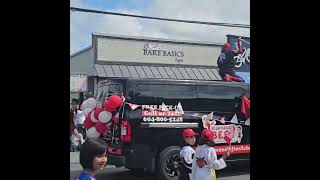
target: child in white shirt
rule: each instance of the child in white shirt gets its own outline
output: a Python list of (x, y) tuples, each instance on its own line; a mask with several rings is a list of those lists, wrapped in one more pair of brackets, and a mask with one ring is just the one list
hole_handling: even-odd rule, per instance
[(198, 146), (195, 152), (192, 165), (192, 176), (193, 180), (212, 180), (216, 178), (215, 175), (215, 169), (218, 170), (222, 169), (226, 167), (225, 159), (230, 156), (229, 149), (219, 160), (217, 157), (216, 151), (214, 147), (213, 148), (214, 144), (213, 138), (214, 140), (214, 135), (212, 131), (206, 129), (202, 131), (200, 141), (200, 146)]

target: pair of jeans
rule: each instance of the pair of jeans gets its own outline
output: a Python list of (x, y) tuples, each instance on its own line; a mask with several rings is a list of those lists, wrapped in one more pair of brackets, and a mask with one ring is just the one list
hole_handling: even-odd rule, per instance
[(84, 124), (77, 124), (76, 126), (76, 130), (77, 129), (79, 133), (81, 133), (84, 139), (86, 139), (86, 130), (84, 126), (82, 125)]
[(77, 144), (79, 145), (71, 144), (71, 150), (72, 152), (76, 152), (80, 151), (81, 145), (81, 143)]
[(225, 77), (226, 74), (228, 74), (234, 77), (236, 77), (240, 79), (240, 82), (245, 82), (245, 81), (241, 76), (237, 75), (235, 71), (231, 71), (229, 72), (219, 72), (219, 74), (224, 81), (226, 80)]

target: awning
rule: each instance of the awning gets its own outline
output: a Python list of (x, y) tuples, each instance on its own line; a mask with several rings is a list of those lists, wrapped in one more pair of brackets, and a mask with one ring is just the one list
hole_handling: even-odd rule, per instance
[(116, 77), (135, 78), (158, 79), (169, 79), (192, 80), (222, 80), (216, 68), (202, 67), (196, 67), (174, 66), (164, 66), (142, 65), (110, 65), (112, 64), (105, 65), (99, 64), (95, 64), (95, 68), (98, 76), (101, 77)]

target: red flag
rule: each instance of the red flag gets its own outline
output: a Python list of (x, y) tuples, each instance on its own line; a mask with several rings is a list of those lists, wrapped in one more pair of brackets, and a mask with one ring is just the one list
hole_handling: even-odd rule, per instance
[(169, 111), (169, 110), (165, 104), (163, 103), (165, 102), (163, 102), (160, 108), (161, 111), (165, 112)]
[(199, 113), (195, 113), (190, 116), (197, 117), (199, 116)]
[(217, 120), (223, 124), (225, 124), (225, 120), (223, 116), (220, 120)]
[(231, 143), (231, 138), (227, 136), (225, 136), (224, 139), (228, 145), (229, 144)]
[(207, 115), (207, 118), (210, 120), (214, 119), (213, 118), (213, 112), (211, 112), (211, 113)]
[(237, 47), (238, 53), (243, 53), (243, 49), (241, 40), (242, 40), (240, 36), (237, 41)]
[(134, 110), (138, 108), (139, 106), (140, 108), (140, 105), (128, 103), (128, 107), (129, 106), (131, 110)]
[(248, 119), (250, 112), (250, 101), (246, 96), (242, 96), (241, 108), (241, 112), (244, 114), (246, 119)]
[(224, 141), (225, 140), (227, 144), (230, 144), (232, 139), (233, 139), (235, 130), (233, 130), (235, 129), (231, 130), (231, 132), (227, 135), (224, 137)]

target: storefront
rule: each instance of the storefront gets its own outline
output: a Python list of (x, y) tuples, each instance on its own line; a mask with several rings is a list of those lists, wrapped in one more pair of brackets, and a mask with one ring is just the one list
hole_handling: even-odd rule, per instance
[[(93, 94), (96, 85), (98, 81), (107, 78), (148, 78), (192, 80), (222, 80), (218, 73), (217, 63), (217, 59), (223, 45), (215, 43), (196, 42), (149, 38), (125, 36), (120, 36), (101, 34), (92, 34), (92, 46), (78, 52), (70, 56), (70, 73), (77, 73), (86, 74), (87, 88), (77, 92), (80, 98), (80, 93)], [(245, 77), (247, 83), (250, 79), (250, 59), (246, 60), (250, 55), (250, 46), (245, 46), (247, 55), (239, 57), (237, 61), (239, 62), (237, 68)], [(228, 35), (227, 39), (231, 44), (234, 49), (234, 42), (236, 36)], [(246, 42), (251, 39), (245, 38)]]

